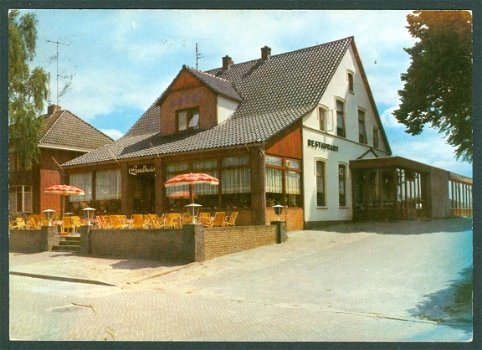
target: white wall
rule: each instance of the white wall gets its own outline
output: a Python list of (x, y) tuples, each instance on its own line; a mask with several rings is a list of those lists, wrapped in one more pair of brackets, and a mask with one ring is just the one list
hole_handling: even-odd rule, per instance
[(235, 111), (239, 104), (239, 103), (233, 100), (224, 97), (220, 95), (217, 95), (217, 119), (218, 117), (217, 123), (219, 124), (228, 119)]
[[(318, 109), (303, 117), (303, 128), (302, 132), (303, 152), (304, 216), (306, 222), (352, 220), (352, 181), (349, 169), (349, 161), (357, 158), (373, 147), (372, 128), (377, 125), (374, 111), (371, 105), (358, 67), (351, 47), (346, 53), (320, 101), (320, 105), (329, 109), (329, 115), (333, 122), (333, 130), (324, 132), (319, 130)], [(316, 160), (325, 160), (325, 167), (326, 207), (317, 207), (316, 198)], [(345, 103), (346, 138), (336, 136), (336, 121), (335, 104), (336, 98), (341, 98)], [(338, 164), (343, 164), (347, 166), (346, 183), (346, 207), (339, 207)], [(358, 113), (359, 108), (363, 109), (366, 114), (365, 122), (368, 144), (359, 144)], [(308, 140), (332, 145), (337, 147), (337, 151), (308, 146)], [(386, 147), (380, 133), (379, 138), (380, 147), (374, 151), (380, 156), (387, 156)], [(354, 93), (348, 91), (347, 70), (354, 73)]]

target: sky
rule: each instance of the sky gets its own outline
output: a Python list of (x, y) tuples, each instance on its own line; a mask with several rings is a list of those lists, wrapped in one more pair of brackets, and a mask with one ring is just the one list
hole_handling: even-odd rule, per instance
[[(398, 90), (404, 88), (400, 76), (410, 66), (410, 59), (404, 49), (412, 46), (416, 40), (408, 34), (406, 17), (411, 11), (379, 10), (174, 10), (84, 10), (44, 9), (27, 11), (36, 14), (38, 22), (37, 54), (32, 66), (40, 66), (50, 73), (51, 103), (57, 103), (115, 139), (121, 137), (168, 86), (184, 64), (196, 68), (196, 43), (199, 51), (198, 69), (205, 70), (221, 67), (222, 56), (229, 55), (237, 63), (259, 58), (261, 46), (270, 46), (274, 55), (351, 36), (354, 37), (393, 155), (401, 156), (463, 175), (472, 177), (472, 164), (455, 160), (454, 150), (437, 131), (427, 127), (421, 135), (412, 136), (404, 132), (404, 126), (396, 121), (392, 114), (399, 104)], [(59, 92), (70, 82), (67, 92), (57, 99), (57, 46), (58, 52)]]

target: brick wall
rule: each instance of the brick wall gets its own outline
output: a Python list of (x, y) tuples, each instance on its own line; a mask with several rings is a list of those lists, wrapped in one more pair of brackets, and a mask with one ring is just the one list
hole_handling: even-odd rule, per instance
[(211, 259), (216, 257), (257, 247), (276, 243), (276, 231), (275, 226), (268, 225), (266, 226), (244, 226), (204, 229), (204, 260)]
[(95, 229), (90, 231), (90, 253), (97, 256), (106, 256), (128, 258), (137, 258), (157, 260), (186, 261), (185, 262), (194, 261), (194, 236), (185, 233), (183, 230), (137, 230), (133, 229), (119, 230), (107, 230)]
[[(281, 215), (280, 219), (286, 222), (287, 228), (288, 231), (303, 230), (304, 226), (304, 219), (303, 208), (284, 208)], [(266, 224), (268, 224), (272, 221), (277, 219), (273, 208), (266, 208)]]
[(9, 251), (14, 252), (33, 253), (45, 251), (47, 250), (47, 239), (45, 234), (40, 230), (10, 230), (9, 235)]

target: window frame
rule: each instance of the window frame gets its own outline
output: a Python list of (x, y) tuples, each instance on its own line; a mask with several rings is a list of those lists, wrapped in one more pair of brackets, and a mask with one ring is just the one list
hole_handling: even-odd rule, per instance
[[(336, 98), (335, 101), (336, 122), (336, 135), (340, 137), (346, 138), (346, 101), (340, 98)], [(341, 119), (343, 124), (343, 128), (341, 129), (341, 133), (340, 135), (339, 118), (339, 113), (341, 112)], [(339, 102), (342, 106), (343, 108), (342, 112), (338, 108), (338, 106)]]
[(373, 147), (375, 148), (379, 148), (380, 144), (379, 139), (380, 138), (379, 129), (377, 126), (373, 126), (372, 133), (372, 137)]
[[(177, 109), (175, 113), (176, 115), (176, 131), (179, 132), (184, 132), (192, 130), (199, 129), (200, 121), (200, 110), (199, 106), (195, 106), (197, 107), (192, 107), (178, 110)], [(180, 129), (180, 114), (182, 113), (186, 113), (186, 123), (185, 121), (186, 128)], [(194, 126), (190, 126), (191, 122), (193, 119), (196, 114), (198, 117), (197, 124)]]
[(354, 80), (355, 76), (353, 71), (349, 70), (347, 70), (347, 91), (353, 94), (355, 93), (354, 88)]
[[(324, 209), (324, 208), (328, 208), (328, 198), (326, 189), (327, 177), (327, 170), (326, 172), (327, 165), (327, 161), (326, 159), (318, 158), (319, 159), (315, 159), (315, 166), (314, 170), (316, 190), (316, 207)], [(319, 189), (319, 185), (318, 178), (322, 178), (322, 186), (323, 192), (319, 192), (318, 189)], [(318, 173), (318, 163), (322, 164), (322, 168), (323, 174), (320, 176)], [(319, 193), (322, 193), (322, 203), (320, 203), (318, 196)]]
[[(347, 173), (348, 169), (347, 164), (343, 163), (338, 163), (337, 171), (338, 185), (338, 204), (340, 208), (345, 208), (348, 206), (347, 203), (347, 185), (348, 175)], [(343, 168), (343, 174), (339, 171)], [(343, 186), (343, 194), (341, 190)]]
[[(268, 193), (272, 193), (276, 196), (280, 196), (281, 200), (273, 199), (277, 204), (287, 205), (290, 207), (303, 207), (303, 196), (302, 173), (302, 160), (290, 157), (279, 156), (279, 155), (266, 154), (266, 158), (270, 157), (280, 159), (281, 161), (281, 165), (276, 165), (270, 164), (265, 161), (265, 166), (266, 170), (271, 169), (281, 172), (281, 192), (267, 192), (267, 188), (265, 188), (266, 204), (267, 207), (271, 207), (268, 203)], [(287, 183), (290, 172), (299, 174), (299, 193), (297, 194), (287, 193)], [(290, 161), (297, 162), (299, 167), (291, 167), (289, 164)], [(289, 203), (294, 201), (297, 205), (290, 206)], [(297, 201), (296, 197), (299, 197)]]
[[(357, 111), (358, 123), (358, 127), (359, 133), (358, 131), (359, 139), (359, 143), (364, 144), (368, 144), (368, 139), (366, 129), (366, 116), (367, 114), (365, 109), (359, 107)], [(360, 117), (362, 113), (362, 118), (360, 118)], [(362, 122), (362, 123), (359, 122), (363, 121)], [(363, 134), (362, 132), (363, 129)]]

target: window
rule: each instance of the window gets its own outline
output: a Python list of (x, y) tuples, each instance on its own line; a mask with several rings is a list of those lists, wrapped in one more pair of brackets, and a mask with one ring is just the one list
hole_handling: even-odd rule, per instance
[(373, 146), (376, 148), (380, 147), (379, 146), (379, 131), (377, 127), (374, 127), (373, 130)]
[[(201, 203), (206, 206), (216, 206), (218, 202), (218, 196), (219, 186), (207, 184), (195, 184), (193, 187), (193, 192), (196, 197), (198, 203)], [(204, 160), (196, 161), (192, 163), (192, 168), (193, 172), (198, 172), (205, 173), (214, 177), (218, 177), (217, 165), (218, 163), (216, 159), (212, 159), (210, 160)]]
[(316, 180), (317, 202), (317, 206), (326, 206), (325, 182), (325, 163), (322, 161), (316, 161)]
[(96, 172), (96, 189), (95, 194), (96, 200), (102, 200), (121, 199), (121, 172), (119, 168), (115, 170), (101, 171)]
[(194, 129), (198, 129), (199, 127), (199, 109), (197, 108), (191, 108), (193, 109), (188, 109), (179, 111), (178, 110), (176, 114), (177, 128), (178, 131), (182, 131)]
[(326, 109), (319, 107), (321, 108), (318, 108), (319, 126), (319, 128), (321, 131), (325, 131), (327, 130), (326, 126), (327, 122), (327, 113)]
[(280, 157), (271, 156), (267, 155), (265, 159), (266, 167), (265, 177), (266, 183), (266, 205), (269, 207), (277, 204), (286, 205), (290, 207), (301, 207), (301, 163), (299, 160), (289, 159), (284, 159)]
[(348, 72), (347, 74), (348, 86), (348, 91), (353, 93), (354, 91), (354, 74), (352, 72)]
[(362, 110), (358, 110), (358, 116), (359, 136), (359, 142), (365, 144), (367, 143), (366, 129), (365, 124), (365, 117), (366, 115), (364, 111)]
[(77, 187), (81, 189), (85, 192), (85, 195), (79, 196), (70, 196), (69, 201), (71, 202), (75, 202), (88, 201), (92, 200), (92, 172), (87, 173), (71, 174), (69, 177), (69, 184), (73, 186)]
[(249, 166), (250, 162), (248, 157), (226, 157), (221, 160), (222, 170), (221, 181), (222, 202), (224, 207), (249, 207), (251, 203), (251, 174)]
[(19, 186), (14, 186), (10, 187), (9, 194), (9, 207), (10, 205), (9, 211), (16, 213), (28, 212), (32, 212), (32, 187), (28, 185), (23, 185)]
[(344, 207), (342, 206), (346, 206), (346, 166), (340, 164), (338, 167), (339, 190), (339, 206)]
[(337, 135), (343, 137), (347, 136), (346, 135), (345, 130), (344, 111), (344, 102), (337, 100), (336, 103), (337, 126)]

